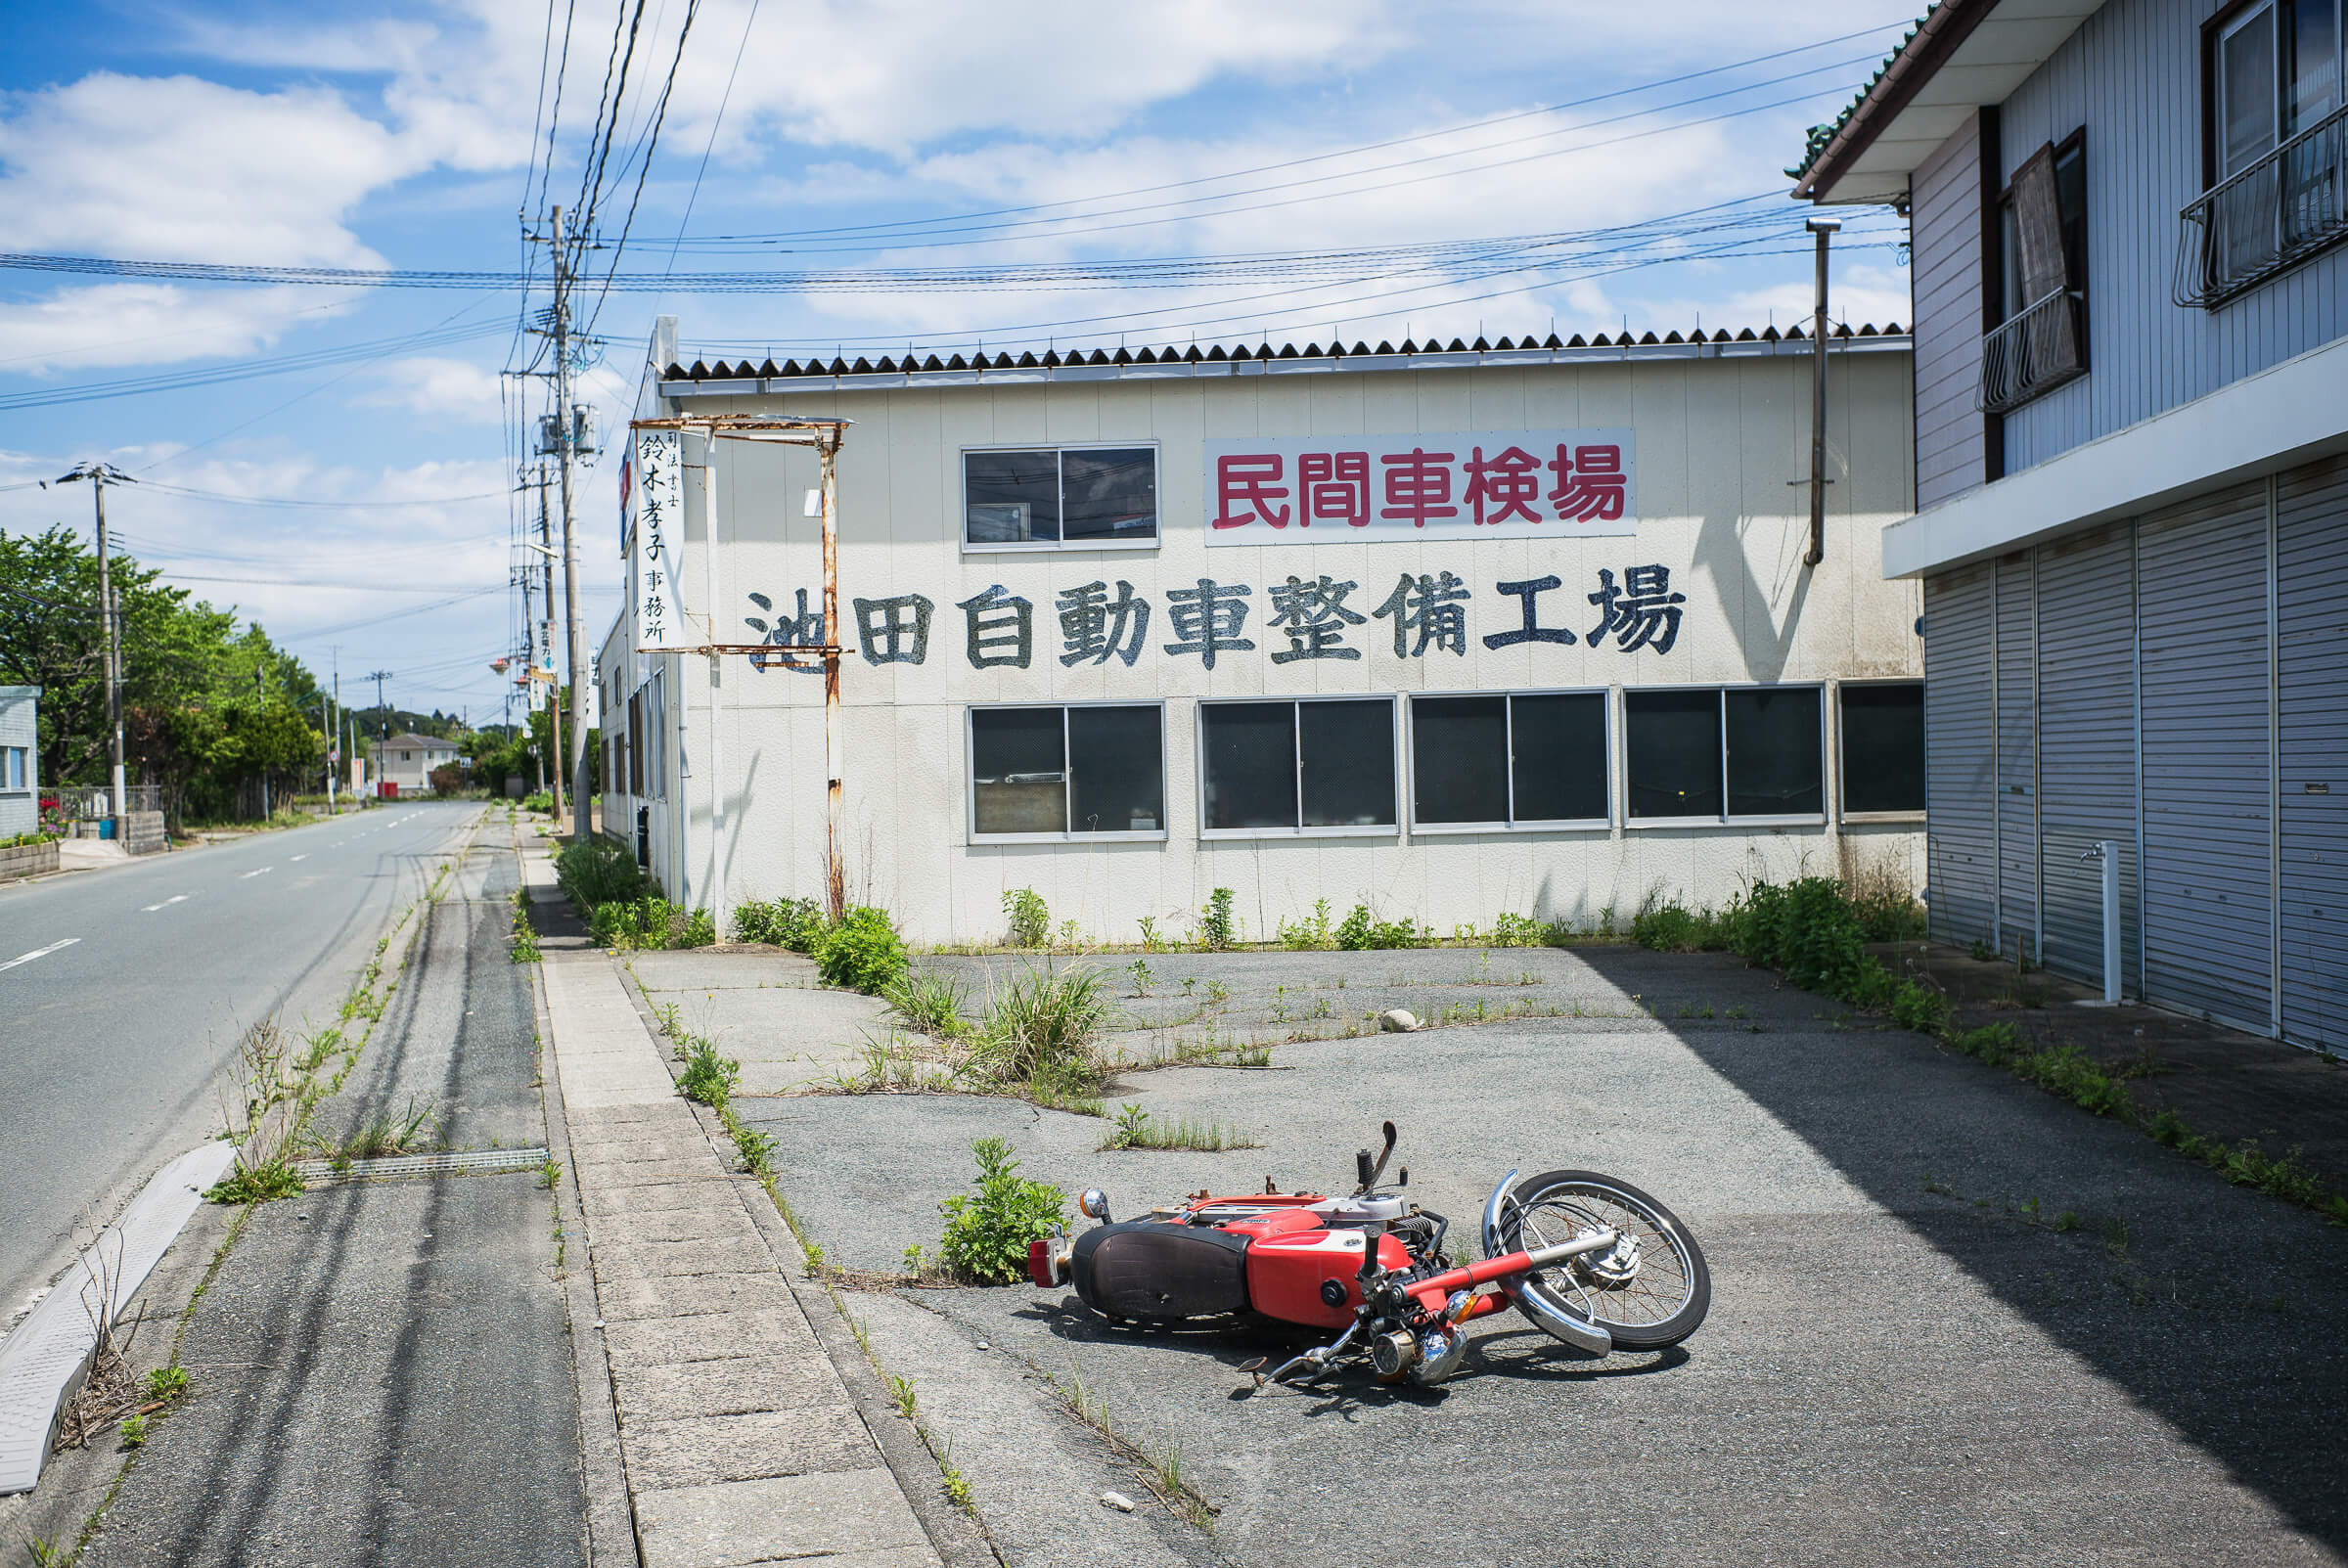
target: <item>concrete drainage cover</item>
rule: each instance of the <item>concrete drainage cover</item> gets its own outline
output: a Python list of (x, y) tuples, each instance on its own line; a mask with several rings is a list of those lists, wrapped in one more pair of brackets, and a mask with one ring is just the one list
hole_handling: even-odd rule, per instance
[(225, 1174), (236, 1154), (233, 1145), (216, 1141), (182, 1155), (163, 1168), (139, 1192), (116, 1225), (107, 1229), (0, 1346), (0, 1496), (33, 1490), (45, 1460), (60, 1409), (81, 1383), (96, 1344), (96, 1320), (111, 1292), (113, 1313), (128, 1305), (203, 1199), (203, 1193)]
[(530, 1148), (429, 1153), (353, 1160), (339, 1167), (326, 1160), (302, 1160), (292, 1162), (308, 1187), (314, 1188), (346, 1182), (381, 1178), (457, 1173), (475, 1174), (537, 1170), (550, 1159), (547, 1147)]

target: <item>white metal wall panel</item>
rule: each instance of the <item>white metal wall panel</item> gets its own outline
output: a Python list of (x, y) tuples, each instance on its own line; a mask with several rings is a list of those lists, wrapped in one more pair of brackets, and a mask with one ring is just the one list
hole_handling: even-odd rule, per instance
[(1985, 421), (1976, 405), (1981, 352), (1981, 152), (1978, 119), (1969, 119), (1919, 167), (1913, 181), (1911, 280), (1916, 321), (1915, 354), (1916, 499), (1919, 510), (1983, 484)]
[(2099, 840), (2116, 840), (2120, 847), (2124, 986), (2133, 993), (2141, 989), (2137, 920), (2137, 829), (2133, 532), (2119, 523), (2040, 551), (2037, 573), (2041, 865), (2040, 872), (2046, 966), (2095, 985), (2102, 979), (2101, 869), (2080, 858)]
[(2035, 626), (2034, 563), (2027, 554), (2003, 560), (1996, 564), (1996, 784), (2000, 934), (1994, 946), (2009, 956), (2022, 943), (2035, 961), (2040, 947), (2036, 927), (2038, 859), (2036, 815), (2038, 705)]
[(2139, 530), (2139, 593), (2143, 695), (2144, 834), (2142, 878), (2147, 998), (2261, 1033), (2271, 1033), (2273, 861), (2270, 754), (2269, 563), (2264, 481), (2145, 518)]
[(2287, 1039), (2335, 1051), (2348, 1049), (2348, 458), (2288, 473), (2279, 483), (2277, 508), (2280, 678), (2280, 963), (2282, 1030)]
[(1925, 580), (1924, 656), (1926, 695), (1929, 923), (1934, 939), (1962, 946), (1989, 938), (1995, 918), (1995, 871), (1991, 681), (1994, 648), (1991, 568), (1977, 565)]

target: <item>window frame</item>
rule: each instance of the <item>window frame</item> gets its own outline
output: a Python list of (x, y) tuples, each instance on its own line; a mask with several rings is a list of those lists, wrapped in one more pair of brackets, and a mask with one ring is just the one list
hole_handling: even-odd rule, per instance
[[(1836, 803), (1829, 710), (1829, 681), (1817, 680), (1765, 683), (1658, 683), (1619, 688), (1622, 711), (1618, 756), (1622, 828), (1627, 831), (1649, 829), (1722, 828), (1731, 830), (1789, 827), (1830, 827), (1834, 820), (1830, 807)], [(1812, 814), (1731, 815), (1727, 808), (1731, 793), (1729, 782), (1729, 750), (1726, 733), (1725, 694), (1732, 692), (1770, 692), (1807, 690), (1818, 692), (1820, 706), (1818, 734), (1822, 811)], [(1638, 816), (1632, 811), (1629, 779), (1631, 764), (1628, 716), (1629, 697), (1637, 694), (1669, 692), (1714, 692), (1721, 773), (1722, 811), (1715, 816)]]
[[(1831, 703), (1831, 756), (1836, 770), (1831, 781), (1836, 822), (1851, 825), (1922, 825), (1928, 818), (1928, 806), (1917, 810), (1882, 812), (1854, 812), (1845, 808), (1844, 773), (1847, 767), (1846, 741), (1841, 694), (1845, 690), (1914, 687), (1922, 700), (1925, 693), (1922, 676), (1867, 678), (1835, 681)], [(1925, 780), (1928, 788), (1929, 721), (1928, 708), (1923, 715), (1926, 769)]]
[[(1163, 488), (1165, 467), (1161, 443), (1156, 437), (1056, 442), (978, 443), (961, 446), (956, 451), (957, 538), (963, 555), (1025, 554), (1079, 551), (1129, 552), (1155, 551), (1164, 541), (1166, 520)], [(1064, 471), (1060, 458), (1070, 451), (1134, 450), (1150, 450), (1153, 472), (1152, 491), (1157, 503), (1151, 534), (1148, 539), (1134, 539), (973, 542), (969, 535), (968, 458), (973, 454), (1054, 452), (1064, 527)]]
[[(1167, 842), (1170, 836), (1165, 698), (1064, 699), (1049, 701), (992, 701), (965, 703), (963, 724), (966, 842), (970, 846), (1018, 844), (1134, 842)], [(1066, 829), (1057, 832), (980, 832), (976, 826), (975, 714), (985, 711), (1058, 709), (1061, 716), (1063, 816), (1073, 808), (1068, 777), (1068, 711), (1080, 708), (1149, 708), (1156, 711), (1161, 802), (1160, 827), (1155, 830), (1128, 829), (1094, 832)]]
[(31, 778), (30, 751), (29, 746), (10, 745), (0, 749), (0, 790), (12, 793), (32, 793), (34, 788)]
[[(1562, 819), (1515, 819), (1513, 699), (1519, 697), (1595, 695), (1601, 699), (1604, 755), (1610, 759), (1617, 749), (1618, 738), (1610, 686), (1558, 687), (1418, 691), (1402, 694), (1410, 716), (1398, 759), (1407, 759), (1411, 770), (1410, 788), (1406, 791), (1409, 813), (1407, 825), (1412, 837), (1609, 830), (1616, 823), (1618, 802), (1613, 766), (1601, 764), (1606, 795), (1606, 814), (1598, 818)], [(1503, 697), (1508, 748), (1505, 762), (1511, 817), (1507, 822), (1421, 824), (1417, 819), (1416, 736), (1416, 702), (1422, 698), (1438, 700), (1461, 697)]]
[[(1401, 692), (1352, 693), (1266, 694), (1197, 699), (1194, 719), (1195, 806), (1200, 841), (1331, 838), (1400, 838), (1407, 829), (1401, 778), (1406, 765)], [(1302, 792), (1303, 761), (1297, 704), (1316, 702), (1384, 702), (1389, 708), (1390, 755), (1395, 759), (1390, 779), (1392, 823), (1384, 825), (1303, 826)], [(1204, 711), (1217, 706), (1281, 703), (1291, 707), (1292, 768), (1295, 782), (1296, 827), (1208, 829)]]

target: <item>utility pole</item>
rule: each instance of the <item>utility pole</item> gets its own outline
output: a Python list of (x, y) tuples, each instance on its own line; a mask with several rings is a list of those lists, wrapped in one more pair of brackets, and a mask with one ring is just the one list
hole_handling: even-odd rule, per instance
[[(540, 462), (538, 486), (540, 502), (539, 534), (545, 617), (537, 633), (533, 633), (532, 682), (537, 681), (537, 636), (542, 633), (549, 666), (552, 660), (553, 609), (553, 556), (549, 518), (545, 464)], [(555, 818), (559, 823), (564, 815), (565, 790), (562, 761), (566, 755), (562, 746), (563, 729), (557, 693), (549, 692), (547, 705), (550, 718), (550, 754), (554, 758), (552, 799)], [(568, 499), (565, 495), (565, 536), (568, 540)], [(567, 465), (568, 443), (565, 425), (564, 460)]]
[(394, 677), (393, 672), (379, 670), (365, 677), (378, 685), (379, 727), (381, 739), (388, 740), (388, 711), (384, 699), (384, 683)]
[(86, 462), (55, 482), (63, 483), (86, 480), (93, 485), (97, 552), (99, 563), (104, 666), (111, 743), (111, 806), (116, 833), (123, 832), (121, 823), (126, 814), (126, 797), (123, 732), (120, 707), (121, 686), (121, 660), (118, 620), (111, 585), (111, 563), (103, 491), (108, 484), (134, 482), (129, 475), (103, 462)]
[(568, 337), (569, 272), (561, 206), (553, 210), (552, 239), (555, 302), (553, 325), (555, 346), (556, 417), (560, 437), (559, 460), (561, 480), (565, 619), (569, 682), (571, 800), (573, 808), (573, 842), (584, 844), (589, 835), (584, 713), (583, 629), (579, 617), (577, 585), (579, 566), (574, 520), (572, 465), (576, 420), (571, 405)]
[(1825, 553), (1825, 522), (1828, 305), (1829, 293), (1829, 251), (1830, 237), (1840, 229), (1839, 219), (1813, 217), (1805, 225), (1815, 238), (1815, 290), (1813, 331), (1813, 355), (1814, 359), (1810, 493), (1810, 543), (1802, 561), (1813, 568), (1823, 561)]
[[(523, 661), (525, 672), (524, 690), (530, 694), (525, 709), (525, 724), (532, 736), (531, 751), (533, 762), (532, 788), (535, 792), (546, 787), (546, 753), (536, 744), (534, 725), (530, 718), (536, 707), (536, 676), (539, 645), (537, 640), (542, 623), (533, 619), (532, 605), (533, 601), (530, 569), (525, 565), (521, 571), (520, 586), (523, 598), (523, 631), (528, 645)], [(552, 611), (550, 603), (543, 625), (550, 640), (548, 656), (551, 661), (551, 635)], [(543, 478), (541, 484), (541, 510), (544, 511)], [(551, 574), (548, 588), (551, 594)]]

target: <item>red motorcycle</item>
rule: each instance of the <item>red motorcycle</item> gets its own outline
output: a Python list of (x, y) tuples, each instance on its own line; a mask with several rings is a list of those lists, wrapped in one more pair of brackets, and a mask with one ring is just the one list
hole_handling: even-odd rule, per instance
[[(1553, 1337), (1593, 1354), (1667, 1348), (1691, 1335), (1708, 1313), (1711, 1281), (1702, 1252), (1684, 1225), (1657, 1201), (1624, 1182), (1587, 1171), (1554, 1171), (1518, 1181), (1513, 1170), (1494, 1188), (1481, 1217), (1482, 1261), (1455, 1267), (1444, 1249), (1448, 1221), (1401, 1196), (1410, 1173), (1401, 1167), (1391, 1189), (1377, 1186), (1397, 1141), (1388, 1121), (1380, 1154), (1357, 1153), (1358, 1187), (1347, 1197), (1277, 1192), (1219, 1197), (1202, 1192), (1138, 1220), (1113, 1223), (1105, 1192), (1088, 1188), (1077, 1206), (1101, 1225), (1070, 1240), (1063, 1232), (1030, 1243), (1029, 1275), (1040, 1289), (1073, 1285), (1085, 1304), (1110, 1320), (1156, 1324), (1251, 1313), (1283, 1322), (1342, 1332), (1269, 1371), (1273, 1381), (1322, 1369), (1342, 1358), (1368, 1356), (1380, 1382), (1437, 1383), (1458, 1370), (1466, 1349), (1465, 1323), (1513, 1306)], [(1264, 1380), (1262, 1359), (1244, 1368)]]

